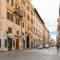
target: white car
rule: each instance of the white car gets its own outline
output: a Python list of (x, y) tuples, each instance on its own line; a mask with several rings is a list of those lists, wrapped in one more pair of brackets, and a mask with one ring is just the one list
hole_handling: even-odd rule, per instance
[(38, 48), (38, 49), (42, 49), (43, 47), (43, 45), (39, 45)]
[(49, 45), (47, 44), (45, 44), (45, 48), (49, 48)]

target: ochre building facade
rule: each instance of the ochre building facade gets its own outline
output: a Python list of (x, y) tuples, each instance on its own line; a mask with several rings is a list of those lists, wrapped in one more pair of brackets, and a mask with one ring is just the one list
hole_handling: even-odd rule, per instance
[(44, 23), (42, 19), (35, 8), (32, 6), (31, 1), (27, 0), (0, 0), (0, 51), (8, 51), (18, 49), (33, 48), (34, 48), (41, 44), (42, 43), (43, 45), (44, 37)]

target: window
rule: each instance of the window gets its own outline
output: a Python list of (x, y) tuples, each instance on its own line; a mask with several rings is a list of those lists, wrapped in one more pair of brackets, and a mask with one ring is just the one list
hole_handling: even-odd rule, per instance
[(10, 14), (10, 20), (13, 21), (13, 16), (14, 15)]
[(5, 47), (7, 47), (7, 40), (5, 40)]
[(6, 1), (9, 3), (9, 0)]
[(13, 21), (13, 15), (11, 13), (7, 12), (7, 19), (11, 21)]
[(35, 40), (34, 38), (34, 42), (35, 44)]
[(24, 17), (26, 14), (24, 10), (23, 15)]
[(33, 18), (31, 16), (31, 22), (33, 25)]
[(13, 0), (12, 0), (11, 4), (13, 7)]
[(26, 2), (26, 0), (21, 0), (24, 6), (25, 6)]
[(19, 35), (19, 31), (17, 31), (18, 36)]
[(24, 23), (23, 21), (22, 26), (24, 29)]
[(26, 13), (24, 8), (22, 6), (21, 12), (22, 10), (22, 16), (24, 16), (25, 18)]
[(24, 10), (22, 10), (22, 14), (25, 18), (25, 14), (26, 14)]
[(13, 6), (13, 0), (7, 0), (7, 2)]
[(12, 33), (12, 28), (10, 27), (8, 27), (8, 33)]
[(29, 12), (29, 7), (27, 5), (27, 9)]
[(1, 38), (0, 40), (0, 48), (1, 46)]
[(34, 30), (35, 32), (35, 28), (34, 26)]
[(20, 12), (20, 7), (16, 2), (16, 11), (19, 12)]
[(27, 14), (27, 19), (30, 20), (30, 18)]
[(37, 32), (37, 27), (36, 29), (36, 34)]
[(31, 15), (33, 15), (33, 12), (31, 10)]
[(7, 19), (9, 19), (9, 12), (7, 12)]
[(24, 33), (21, 34), (24, 36)]
[(20, 25), (20, 19), (18, 18), (16, 18), (16, 24), (19, 25)]
[(29, 30), (29, 24), (27, 27), (27, 30)]
[(23, 16), (20, 14), (22, 14), (20, 10), (20, 7), (16, 2), (15, 6), (16, 4), (15, 9), (15, 15), (19, 17), (19, 18)]

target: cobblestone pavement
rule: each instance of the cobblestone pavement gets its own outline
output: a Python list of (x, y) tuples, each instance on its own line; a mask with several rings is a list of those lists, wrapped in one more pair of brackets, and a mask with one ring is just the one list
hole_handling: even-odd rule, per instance
[(52, 47), (48, 49), (30, 49), (26, 50), (28, 49), (22, 50), (18, 50), (6, 52), (0, 52), (0, 60), (60, 60), (60, 51), (57, 51), (55, 47)]

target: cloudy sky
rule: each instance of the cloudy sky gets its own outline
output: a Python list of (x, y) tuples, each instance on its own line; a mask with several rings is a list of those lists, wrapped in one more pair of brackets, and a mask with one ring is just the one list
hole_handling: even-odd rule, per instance
[(46, 25), (50, 32), (52, 38), (55, 39), (56, 39), (56, 35), (57, 25), (57, 20), (59, 13), (59, 0), (31, 0), (34, 7), (37, 8), (38, 11), (40, 15), (44, 21)]

